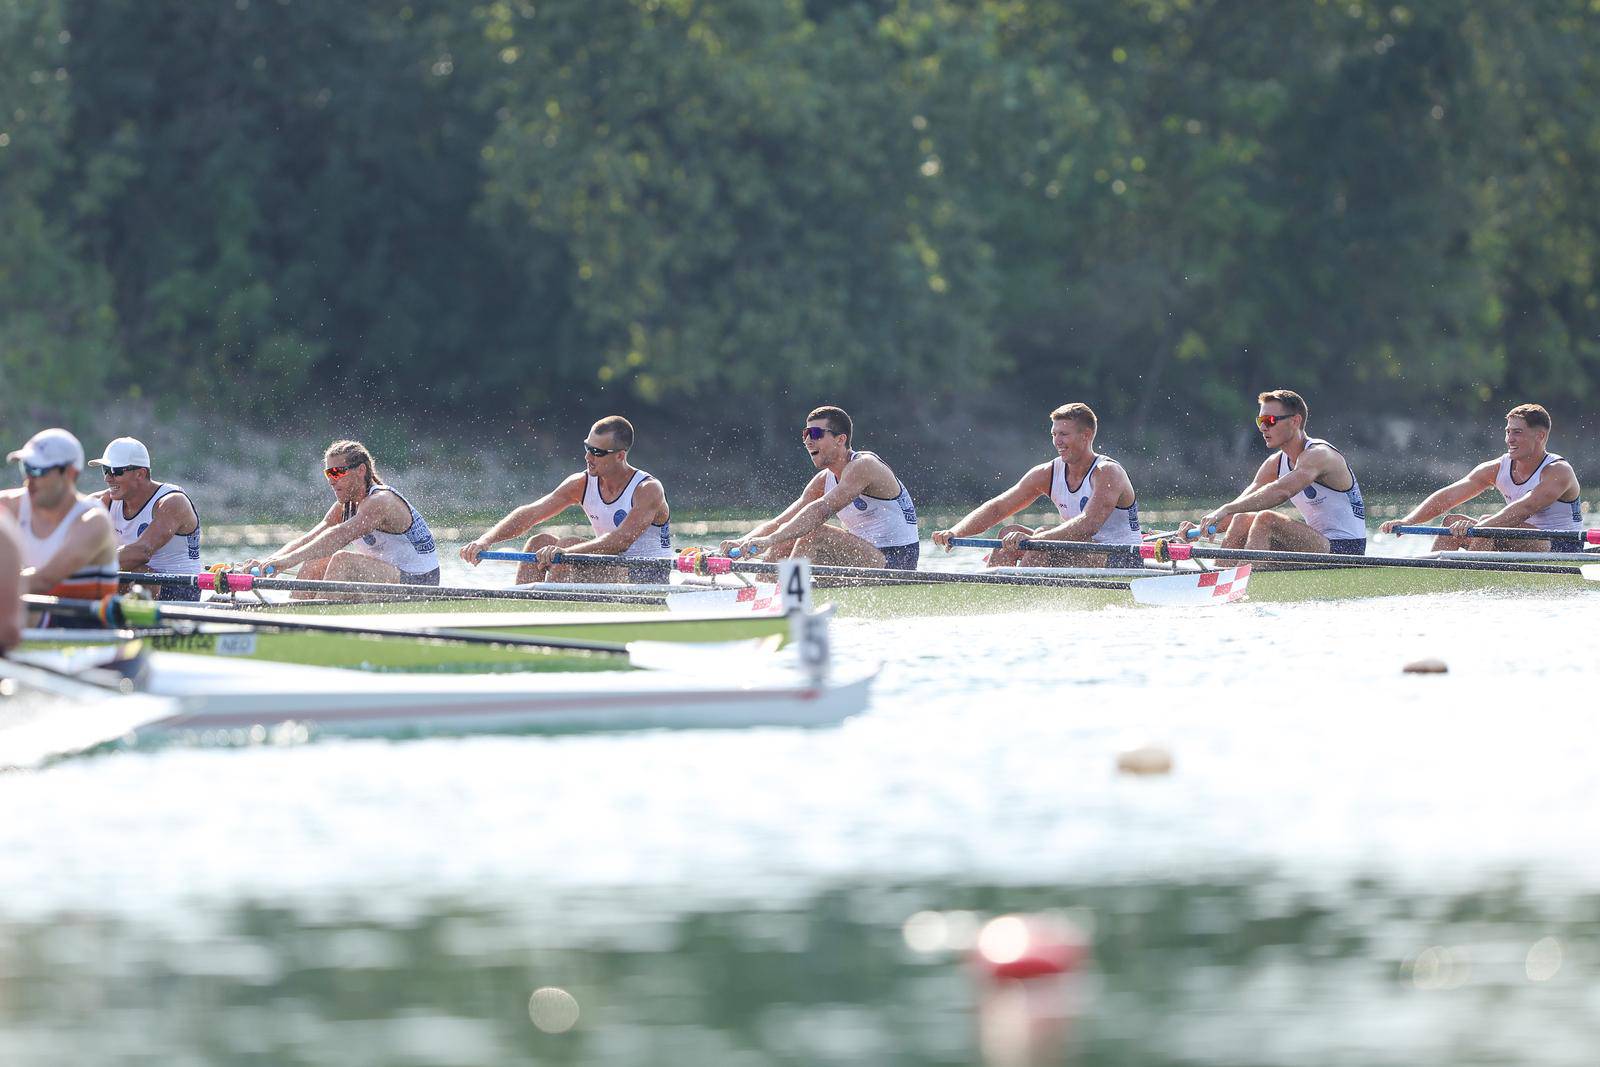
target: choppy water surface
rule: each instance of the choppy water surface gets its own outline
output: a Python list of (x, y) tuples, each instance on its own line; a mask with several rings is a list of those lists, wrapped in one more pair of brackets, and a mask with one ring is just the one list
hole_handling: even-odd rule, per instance
[[(992, 914), (1063, 910), (1093, 939), (1093, 961), (1069, 990), (1076, 1017), (1045, 1062), (1140, 1064), (1591, 1064), (1600, 1038), (1600, 792), (1592, 739), (1600, 676), (1593, 645), (1600, 599), (1468, 595), (1164, 612), (1148, 609), (838, 623), (836, 650), (887, 663), (871, 712), (835, 730), (332, 742), (286, 747), (113, 752), (0, 782), (0, 1063), (301, 1064), (959, 1064), (1006, 1061), (979, 1034), (995, 1005), (963, 963), (975, 926)], [(1163, 778), (1118, 775), (1116, 753), (1145, 740), (1168, 747), (1176, 766)], [(1446, 676), (1403, 676), (1400, 665), (1425, 654), (1449, 661)]]

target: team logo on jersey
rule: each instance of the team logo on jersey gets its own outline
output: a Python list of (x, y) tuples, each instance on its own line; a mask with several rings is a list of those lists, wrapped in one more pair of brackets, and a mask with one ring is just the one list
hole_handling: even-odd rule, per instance
[(369, 546), (375, 546), (377, 543), (377, 537), (373, 532), (362, 536), (362, 541)]
[(615, 525), (620, 526), (626, 518), (628, 514), (628, 510), (618, 508), (613, 515), (612, 520)]
[(1307, 500), (1315, 500), (1317, 496), (1315, 485), (1307, 485), (1304, 490)]
[(853, 500), (853, 505), (857, 510), (864, 511), (868, 509), (868, 504), (862, 497), (858, 496)]
[(150, 525), (149, 523), (141, 523), (137, 528), (136, 537), (142, 536), (148, 529)]
[(1089, 500), (1089, 496), (1086, 495), (1081, 497), (1078, 503), (1081, 512), (1084, 508), (1085, 509)]

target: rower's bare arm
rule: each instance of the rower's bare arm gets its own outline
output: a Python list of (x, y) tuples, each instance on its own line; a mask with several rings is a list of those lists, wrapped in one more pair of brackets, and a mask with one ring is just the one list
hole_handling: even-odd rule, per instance
[(1379, 527), (1382, 532), (1391, 533), (1396, 526), (1422, 524), (1445, 514), (1473, 499), (1493, 486), (1499, 460), (1491, 460), (1476, 467), (1463, 478), (1437, 490), (1401, 518), (1386, 521)]
[(181, 531), (192, 531), (199, 521), (191, 503), (182, 493), (172, 493), (158, 501), (153, 511), (152, 522), (137, 540), (119, 549), (118, 555), (119, 567), (123, 570), (138, 570), (146, 567), (151, 557)]
[[(336, 522), (325, 520), (321, 531), (293, 550), (277, 554), (265, 561), (277, 570), (287, 570), (307, 561), (329, 557), (355, 540), (380, 528), (384, 522), (409, 524), (410, 509), (395, 493), (370, 494), (359, 504), (350, 518)], [(330, 508), (330, 518), (336, 513)]]
[(23, 616), (19, 595), (21, 588), (21, 545), (20, 532), (7, 509), (0, 507), (0, 654), (20, 643)]
[[(834, 488), (825, 494), (821, 494), (821, 474), (813, 482), (819, 495), (806, 503), (790, 518), (770, 533), (761, 536), (769, 542), (783, 542), (797, 539), (815, 531), (867, 489), (876, 477), (887, 470), (886, 465), (872, 457), (862, 456), (847, 465)], [(807, 496), (814, 486), (808, 484)]]
[(821, 499), (823, 494), (824, 474), (820, 472), (810, 480), (800, 496), (784, 509), (780, 514), (756, 527), (740, 539), (722, 542), (722, 551), (733, 545), (753, 539), (780, 540), (771, 536), (792, 521), (809, 505)]
[(652, 479), (639, 485), (634, 493), (634, 506), (619, 526), (612, 532), (562, 549), (563, 552), (578, 554), (617, 554), (623, 552), (637, 540), (653, 522), (667, 510), (664, 489), (658, 481)]
[[(1328, 473), (1332, 462), (1342, 462), (1336, 454), (1327, 449), (1309, 448), (1301, 454), (1301, 460), (1293, 470), (1279, 478), (1274, 478), (1235, 499), (1228, 506), (1230, 515), (1270, 510), (1283, 504), (1323, 474)], [(1275, 474), (1276, 466), (1275, 462), (1269, 467), (1264, 466), (1264, 472), (1270, 475)]]
[(1565, 497), (1571, 497), (1579, 487), (1575, 473), (1568, 463), (1551, 463), (1541, 476), (1539, 485), (1521, 499), (1504, 507), (1498, 512), (1484, 518), (1479, 524), (1488, 527), (1506, 527), (1524, 524), (1533, 515)]
[(1110, 517), (1120, 500), (1132, 498), (1132, 483), (1120, 465), (1103, 464), (1094, 471), (1094, 492), (1087, 507), (1077, 516), (1057, 526), (1035, 535), (1038, 539), (1053, 540), (1089, 541)]
[(476, 565), (482, 552), (502, 541), (521, 536), (569, 507), (581, 505), (586, 481), (586, 473), (580, 471), (563, 480), (556, 489), (536, 500), (513, 510), (482, 534), (462, 547), (459, 554), (464, 561)]
[(85, 512), (74, 521), (57, 553), (41, 567), (23, 572), (23, 583), (28, 592), (43, 593), (79, 570), (90, 566), (104, 558), (108, 550), (114, 547), (115, 537), (109, 514), (103, 509), (96, 508)]
[(336, 503), (330, 506), (323, 519), (308, 531), (293, 539), (271, 555), (275, 557), (283, 556), (295, 551), (319, 537), (330, 527), (339, 521), (342, 511), (342, 505)]
[(1048, 495), (1052, 464), (1047, 462), (1031, 469), (1012, 487), (975, 508), (947, 530), (935, 531), (932, 536), (935, 543), (947, 548), (950, 538), (974, 536), (981, 534), (1021, 511), (1041, 497)]

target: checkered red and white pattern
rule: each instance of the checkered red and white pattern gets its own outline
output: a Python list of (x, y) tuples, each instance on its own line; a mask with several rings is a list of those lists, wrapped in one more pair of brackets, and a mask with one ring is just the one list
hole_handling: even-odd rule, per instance
[(1231, 603), (1242, 599), (1246, 594), (1251, 567), (1247, 564), (1235, 568), (1195, 573), (1183, 573), (1136, 579), (1131, 582), (1130, 587), (1135, 600), (1142, 604), (1164, 606), (1202, 606)]

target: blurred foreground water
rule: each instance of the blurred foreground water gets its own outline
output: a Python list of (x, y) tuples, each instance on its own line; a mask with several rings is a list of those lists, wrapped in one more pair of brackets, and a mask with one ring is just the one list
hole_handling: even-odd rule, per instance
[[(982, 987), (965, 961), (983, 920), (1006, 913), (1058, 912), (1090, 937), (1093, 959), (1063, 992), (1075, 1015), (1047, 1062), (1090, 1064), (1591, 1064), (1600, 1045), (1600, 798), (1591, 741), (1600, 677), (1592, 642), (1600, 599), (1459, 595), (1368, 602), (839, 622), (836, 651), (887, 662), (872, 711), (838, 729), (333, 742), (240, 749), (167, 748), (104, 753), (0, 783), (0, 1064), (962, 1064), (1003, 1061), (979, 1043)], [(1116, 754), (1148, 740), (1173, 753), (1168, 776), (1119, 775)], [(1402, 676), (1400, 665), (1423, 655), (1447, 660), (1447, 676)]]

